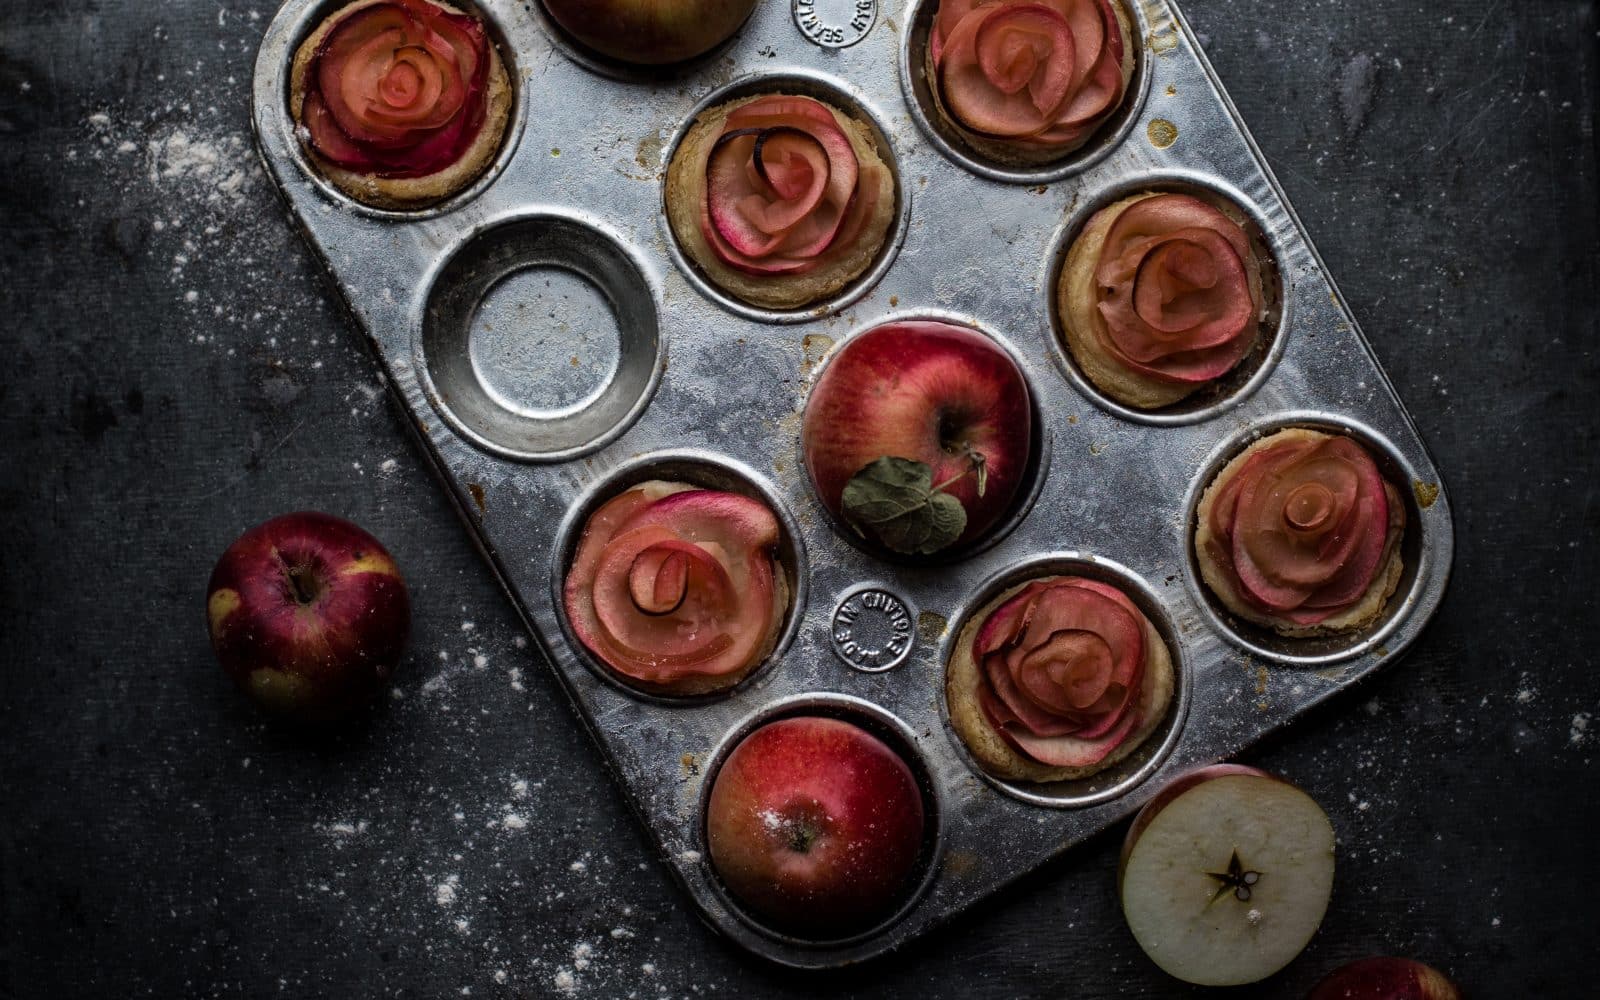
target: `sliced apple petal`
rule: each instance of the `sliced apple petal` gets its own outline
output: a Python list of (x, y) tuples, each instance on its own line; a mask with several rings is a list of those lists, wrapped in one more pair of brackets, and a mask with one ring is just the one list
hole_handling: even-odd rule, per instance
[(1289, 783), (1267, 775), (1233, 770), (1181, 778), (1147, 805), (1130, 830), (1119, 874), (1121, 900), (1127, 924), (1146, 955), (1171, 976), (1201, 986), (1230, 986), (1256, 982), (1279, 971), (1304, 949), (1320, 924), (1331, 896), (1335, 847), (1334, 831), (1325, 813), (1313, 799)]

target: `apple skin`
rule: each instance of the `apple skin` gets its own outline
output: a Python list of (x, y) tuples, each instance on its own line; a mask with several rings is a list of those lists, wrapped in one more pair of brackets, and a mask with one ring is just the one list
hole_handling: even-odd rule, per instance
[(706, 825), (710, 862), (734, 897), (775, 929), (818, 940), (841, 938), (868, 928), (890, 915), (904, 900), (924, 845), (925, 823), (923, 795), (908, 764), (883, 741), (855, 724), (828, 717), (790, 717), (761, 726), (737, 744), (717, 773), (707, 805)]
[(410, 629), (410, 603), (407, 588), (390, 554), (373, 536), (351, 522), (319, 512), (297, 512), (276, 517), (246, 531), (227, 548), (213, 570), (208, 587), (208, 622), (213, 649), (224, 670), (253, 701), (270, 714), (303, 723), (326, 723), (345, 717), (384, 690), (404, 650)]
[(711, 50), (737, 32), (755, 8), (759, 0), (544, 0), (545, 8), (554, 21), (581, 43), (608, 57), (639, 65), (667, 65), (690, 59)]
[(1455, 985), (1441, 972), (1423, 963), (1411, 959), (1391, 957), (1373, 957), (1355, 961), (1340, 967), (1319, 983), (1308, 996), (1307, 1000), (1460, 1000), (1461, 994)]
[(1246, 765), (1230, 763), (1217, 763), (1192, 770), (1170, 780), (1136, 815), (1123, 842), (1118, 865), (1118, 890), (1120, 896), (1122, 881), (1129, 857), (1142, 833), (1165, 807), (1185, 792), (1212, 779), (1232, 775), (1250, 775), (1283, 780), (1268, 772)]
[(966, 475), (944, 490), (961, 502), (969, 518), (957, 546), (979, 539), (1009, 512), (1024, 484), (1033, 445), (1033, 412), (1027, 380), (1008, 353), (988, 337), (969, 328), (939, 321), (911, 320), (886, 323), (848, 340), (827, 364), (810, 393), (803, 416), (802, 445), (805, 464), (820, 500), (837, 517), (842, 517), (842, 492), (853, 476), (881, 457), (899, 457), (929, 465), (935, 485), (962, 475), (972, 467), (963, 448), (969, 447), (986, 457), (987, 491), (979, 498), (975, 476)]

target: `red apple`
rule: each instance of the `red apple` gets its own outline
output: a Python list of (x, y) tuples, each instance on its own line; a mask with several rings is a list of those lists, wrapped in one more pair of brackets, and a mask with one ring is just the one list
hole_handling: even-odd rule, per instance
[(1316, 802), (1292, 784), (1254, 768), (1223, 763), (1191, 772), (1172, 781), (1151, 800), (1134, 820), (1124, 844), (1118, 875), (1123, 913), (1136, 940), (1151, 959), (1171, 976), (1197, 985), (1220, 986), (1254, 983), (1279, 971), (1304, 949), (1320, 924), (1330, 899), (1334, 866), (1334, 833), (1325, 813)]
[(343, 519), (315, 511), (278, 516), (245, 532), (229, 546), (215, 566), (208, 588), (208, 618), (213, 650), (224, 669), (257, 704), (274, 714), (306, 722), (330, 721), (363, 706), (385, 688), (405, 646), (411, 624), (408, 591), (389, 552), (365, 530)]
[(563, 28), (583, 44), (604, 55), (633, 64), (662, 65), (683, 61), (707, 52), (731, 37), (748, 19), (758, 0), (543, 0), (548, 14)]
[(1461, 994), (1455, 985), (1441, 972), (1423, 963), (1405, 958), (1373, 957), (1349, 963), (1336, 970), (1314, 988), (1306, 1000), (1460, 1000)]
[(923, 796), (908, 764), (882, 740), (854, 724), (827, 717), (793, 717), (766, 724), (745, 737), (728, 756), (715, 777), (707, 808), (707, 839), (712, 865), (734, 897), (776, 929), (818, 939), (836, 939), (864, 930), (890, 915), (904, 900), (923, 847), (925, 828)]
[[(1023, 487), (1032, 449), (1033, 417), (1027, 381), (1009, 354), (991, 339), (969, 328), (938, 321), (898, 321), (873, 328), (847, 341), (825, 367), (810, 394), (803, 417), (802, 444), (805, 463), (820, 500), (833, 513), (872, 539), (902, 553), (924, 554), (980, 538), (1010, 512)], [(856, 517), (846, 499), (846, 486), (872, 463), (889, 457), (926, 465), (933, 485), (959, 502), (966, 520), (957, 537), (940, 545), (912, 547)]]

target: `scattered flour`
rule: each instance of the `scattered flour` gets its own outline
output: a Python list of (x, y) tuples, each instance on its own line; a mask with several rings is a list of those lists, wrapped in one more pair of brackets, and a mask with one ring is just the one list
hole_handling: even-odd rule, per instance
[(1572, 746), (1581, 746), (1585, 744), (1589, 737), (1588, 731), (1592, 717), (1591, 713), (1581, 712), (1574, 715), (1571, 721), (1569, 733), (1569, 741)]
[(442, 907), (448, 907), (455, 904), (458, 898), (459, 875), (451, 874), (436, 885), (434, 894), (435, 902)]

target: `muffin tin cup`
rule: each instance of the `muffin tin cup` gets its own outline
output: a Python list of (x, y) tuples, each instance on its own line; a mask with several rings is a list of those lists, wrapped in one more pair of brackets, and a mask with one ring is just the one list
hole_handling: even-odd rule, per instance
[[(704, 877), (726, 907), (751, 932), (798, 949), (832, 950), (860, 945), (877, 938), (915, 909), (932, 882), (941, 853), (939, 796), (926, 763), (917, 749), (917, 734), (900, 718), (871, 701), (830, 692), (806, 692), (776, 700), (736, 724), (713, 750), (697, 808), (702, 819), (697, 853), (704, 859)], [(738, 901), (722, 882), (710, 861), (704, 818), (716, 776), (729, 754), (747, 737), (766, 724), (799, 716), (820, 716), (854, 723), (880, 739), (908, 765), (921, 791), (926, 825), (920, 855), (897, 904), (889, 914), (869, 927), (840, 937), (805, 938), (773, 927)]]
[(1151, 56), (1146, 44), (1150, 35), (1144, 3), (1139, 0), (1123, 0), (1124, 9), (1130, 16), (1135, 66), (1122, 105), (1097, 129), (1084, 146), (1051, 160), (1033, 165), (1001, 162), (975, 147), (939, 108), (934, 95), (935, 81), (929, 79), (927, 52), (932, 24), (941, 0), (912, 0), (904, 14), (906, 23), (898, 53), (898, 67), (907, 106), (926, 139), (954, 163), (978, 176), (1003, 183), (1029, 185), (1056, 182), (1088, 171), (1123, 144), (1139, 119), (1152, 81)]
[[(1058, 366), (1076, 388), (1100, 407), (1124, 420), (1158, 426), (1173, 426), (1213, 419), (1247, 399), (1268, 379), (1283, 356), (1292, 321), (1291, 299), (1285, 295), (1281, 267), (1282, 252), (1270, 220), (1241, 192), (1211, 176), (1196, 172), (1154, 171), (1124, 177), (1084, 198), (1060, 228), (1041, 283), (1047, 294)], [(1082, 371), (1067, 345), (1065, 321), (1056, 305), (1061, 277), (1072, 247), (1095, 214), (1118, 201), (1145, 192), (1187, 194), (1216, 205), (1229, 205), (1246, 216), (1245, 230), (1261, 263), (1263, 292), (1262, 317), (1256, 344), (1235, 368), (1181, 401), (1155, 409), (1140, 409), (1122, 403), (1093, 383)]]
[[(1008, 589), (1043, 577), (1074, 576), (1096, 580), (1117, 587), (1145, 614), (1167, 646), (1174, 672), (1174, 690), (1161, 723), (1129, 756), (1097, 774), (1085, 778), (1046, 783), (1016, 781), (996, 776), (982, 767), (962, 745), (964, 760), (981, 778), (1000, 791), (1028, 804), (1056, 808), (1081, 808), (1111, 801), (1123, 796), (1154, 774), (1178, 745), (1189, 710), (1192, 677), (1186, 645), (1160, 594), (1146, 580), (1114, 561), (1086, 553), (1068, 552), (1033, 557), (984, 582), (951, 622), (944, 660), (947, 669), (962, 632), (988, 603)], [(942, 717), (953, 741), (963, 744), (950, 719), (948, 701), (941, 683)]]
[[(731, 313), (772, 325), (802, 323), (843, 310), (866, 296), (888, 271), (905, 240), (911, 214), (911, 195), (902, 175), (896, 148), (880, 114), (872, 109), (864, 95), (844, 81), (822, 73), (801, 69), (765, 71), (744, 76), (707, 94), (686, 114), (668, 145), (660, 169), (663, 197), (658, 217), (674, 261), (684, 278), (706, 297)], [(866, 124), (876, 140), (880, 157), (893, 176), (896, 201), (894, 217), (881, 247), (865, 270), (833, 294), (805, 305), (784, 310), (750, 303), (724, 289), (687, 255), (668, 221), (665, 208), (665, 179), (673, 158), (700, 114), (732, 101), (776, 93), (797, 94), (817, 99)]]
[[(1328, 666), (1381, 648), (1423, 596), (1420, 591), (1429, 578), (1436, 545), (1429, 544), (1428, 532), (1435, 530), (1434, 517), (1420, 505), (1418, 485), (1424, 485), (1407, 458), (1383, 436), (1359, 421), (1328, 412), (1298, 412), (1282, 414), (1232, 436), (1209, 457), (1195, 478), (1186, 498), (1188, 537), (1184, 578), (1194, 601), (1212, 629), (1252, 655), (1291, 666), (1312, 667)], [(1292, 428), (1301, 428), (1350, 437), (1370, 452), (1385, 480), (1399, 492), (1406, 510), (1406, 523), (1400, 547), (1403, 569), (1398, 585), (1375, 620), (1367, 626), (1321, 637), (1286, 637), (1266, 627), (1240, 618), (1226, 607), (1201, 577), (1194, 537), (1200, 500), (1222, 469), (1249, 446), (1277, 432)]]
[[(573, 647), (577, 655), (597, 675), (632, 696), (663, 706), (689, 707), (728, 697), (759, 684), (791, 646), (804, 617), (809, 590), (809, 571), (800, 529), (781, 497), (754, 470), (714, 453), (684, 450), (649, 453), (627, 461), (589, 489), (571, 507), (558, 530), (555, 556), (550, 565), (551, 596), (565, 641)], [(679, 696), (653, 690), (611, 669), (579, 641), (565, 608), (564, 593), (566, 579), (590, 517), (607, 502), (631, 488), (652, 480), (680, 482), (697, 487), (741, 494), (762, 501), (776, 515), (781, 531), (775, 559), (788, 584), (788, 601), (774, 646), (763, 662), (733, 686), (713, 693)]]
[[(482, 4), (469, 0), (450, 0), (451, 5), (481, 17), (503, 63), (510, 82), (512, 102), (499, 150), (478, 176), (460, 190), (434, 203), (403, 209), (384, 208), (360, 202), (323, 177), (296, 134), (297, 126), (289, 104), (292, 65), (297, 49), (327, 18), (354, 0), (319, 0), (313, 3), (286, 3), (274, 24), (288, 41), (287, 59), (277, 66), (264, 66), (258, 61), (255, 83), (256, 113), (253, 118), (258, 144), (279, 149), (332, 206), (377, 220), (399, 221), (427, 219), (447, 215), (470, 203), (492, 184), (516, 155), (526, 114), (518, 53), (507, 25), (494, 4)], [(275, 90), (282, 96), (274, 106), (263, 98)], [(272, 79), (264, 81), (263, 69)]]
[(936, 567), (965, 561), (999, 544), (1022, 523), (1038, 499), (1050, 464), (1051, 440), (1050, 422), (1040, 404), (1040, 391), (1037, 380), (1023, 357), (1003, 336), (986, 328), (974, 318), (948, 311), (925, 309), (912, 311), (899, 311), (871, 319), (849, 337), (836, 343), (813, 369), (806, 395), (845, 348), (856, 338), (880, 327), (906, 322), (931, 321), (961, 327), (980, 334), (1009, 356), (1021, 374), (1031, 398), (1032, 422), (1028, 457), (1017, 493), (1006, 513), (991, 528), (975, 538), (927, 556), (896, 552), (859, 533), (840, 515), (825, 507), (813, 491), (814, 504), (830, 522), (840, 538), (880, 561), (910, 567)]
[[(885, 8), (859, 43), (831, 50), (808, 42), (785, 3), (764, 3), (721, 55), (625, 81), (576, 59), (539, 9), (519, 0), (478, 0), (516, 74), (517, 110), (500, 161), (466, 193), (419, 213), (371, 211), (330, 190), (299, 150), (285, 100), (293, 49), (332, 2), (289, 0), (267, 28), (255, 69), (255, 126), (264, 163), (372, 348), (383, 377), (466, 523), (672, 872), (708, 923), (754, 954), (797, 968), (843, 967), (907, 943), (1130, 816), (1173, 774), (1235, 754), (1399, 657), (1443, 600), (1453, 553), (1450, 501), (1432, 461), (1315, 251), (1171, 0), (1132, 3), (1142, 34), (1140, 81), (1127, 117), (1061, 170), (1023, 179), (972, 167), (931, 139), (901, 72), (915, 22)], [(816, 499), (800, 456), (801, 408), (830, 347), (887, 320), (924, 317), (958, 322), (992, 334), (1013, 356), (1030, 383), (1038, 426), (1037, 467), (1011, 518), (981, 543), (930, 561), (893, 560), (852, 542)], [(1172, 183), (1224, 194), (1247, 210), (1282, 275), (1283, 316), (1262, 366), (1213, 410), (1151, 417), (1119, 411), (1075, 376), (1053, 329), (1053, 278), (1063, 242), (1092, 208), (1121, 192)], [(698, 110), (753, 90), (788, 83), (863, 110), (880, 132), (900, 184), (898, 227), (874, 269), (839, 299), (787, 314), (725, 302), (686, 266), (661, 211), (667, 159)], [(919, 881), (892, 919), (849, 939), (813, 942), (771, 931), (728, 899), (705, 858), (704, 797), (731, 740), (761, 720), (803, 709), (847, 714), (890, 736), (924, 781), (934, 834)], [(773, 655), (731, 691), (683, 699), (640, 690), (597, 662), (576, 641), (561, 605), (564, 576), (587, 515), (620, 489), (655, 477), (760, 495), (781, 520), (793, 603)], [(1058, 787), (997, 782), (978, 771), (946, 720), (944, 669), (962, 622), (1005, 581), (1063, 569), (1114, 580), (1132, 594), (1170, 643), (1180, 684), (1164, 728), (1104, 778)], [(1340, 428), (1370, 443), (1411, 505), (1406, 580), (1382, 625), (1335, 647), (1256, 634), (1219, 614), (1196, 577), (1190, 552), (1195, 503), (1217, 467), (1253, 436), (1285, 425)]]

